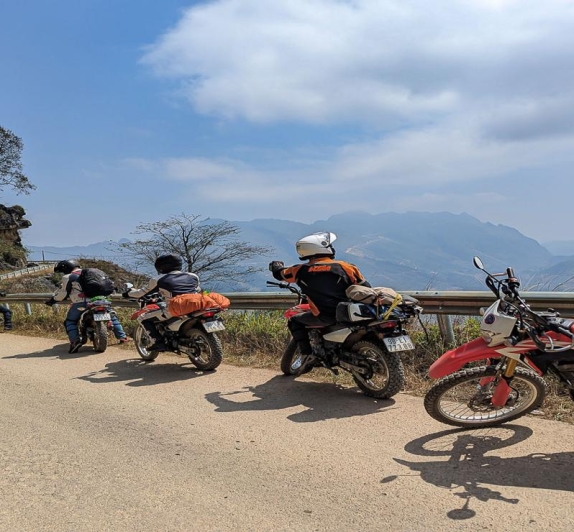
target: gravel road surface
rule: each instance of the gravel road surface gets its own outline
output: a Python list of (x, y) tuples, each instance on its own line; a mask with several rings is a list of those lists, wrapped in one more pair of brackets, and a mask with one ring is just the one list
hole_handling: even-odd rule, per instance
[(5, 334), (0, 336), (0, 450), (2, 473), (0, 480), (0, 531), (406, 531), (574, 531), (574, 426), (530, 416), (500, 428), (459, 431), (433, 421), (424, 411), (421, 399), (401, 393), (389, 402), (368, 399), (357, 390), (301, 378), (294, 380), (272, 371), (222, 365), (216, 372), (198, 372), (184, 358), (162, 353), (154, 363), (141, 362), (135, 351), (111, 347), (101, 355), (86, 347), (71, 356), (62, 341)]

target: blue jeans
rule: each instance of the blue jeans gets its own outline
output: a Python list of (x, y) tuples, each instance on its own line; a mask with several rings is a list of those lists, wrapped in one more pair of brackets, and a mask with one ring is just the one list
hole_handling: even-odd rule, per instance
[[(85, 302), (79, 302), (71, 305), (66, 316), (64, 324), (70, 342), (75, 342), (80, 340), (78, 325), (82, 312), (81, 308), (85, 310), (86, 306)], [(126, 334), (114, 311), (110, 313), (114, 336), (118, 339), (126, 338)]]
[(3, 305), (0, 305), (0, 313), (2, 313), (4, 317), (4, 327), (7, 331), (8, 330), (12, 329), (12, 311), (7, 307)]

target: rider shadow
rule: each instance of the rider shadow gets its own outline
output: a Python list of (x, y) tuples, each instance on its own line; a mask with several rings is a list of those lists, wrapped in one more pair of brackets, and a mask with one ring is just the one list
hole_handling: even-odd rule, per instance
[(84, 376), (77, 377), (78, 379), (97, 384), (116, 382), (125, 382), (127, 386), (137, 387), (144, 386), (150, 386), (191, 379), (214, 372), (207, 372), (191, 367), (179, 364), (167, 363), (166, 364), (158, 363), (149, 364), (140, 359), (130, 359), (107, 363), (103, 369), (92, 372)]
[[(462, 488), (463, 492), (454, 494), (466, 501), (461, 509), (452, 509), (447, 515), (450, 519), (457, 520), (470, 519), (477, 513), (469, 507), (472, 498), (482, 501), (496, 500), (516, 505), (520, 499), (504, 497), (502, 493), (481, 485), (509, 486), (566, 491), (574, 491), (574, 476), (571, 471), (571, 465), (574, 460), (574, 452), (546, 453), (536, 453), (521, 457), (513, 457), (503, 458), (486, 454), (506, 446), (513, 445), (530, 437), (533, 431), (528, 427), (505, 425), (471, 432), (460, 429), (445, 431), (416, 439), (405, 446), (405, 450), (410, 453), (425, 456), (448, 456), (447, 460), (427, 462), (410, 462), (395, 458), (395, 461), (419, 473), (422, 479), (436, 486), (450, 490)], [(449, 449), (433, 450), (428, 447), (430, 441), (442, 438), (449, 440)], [(386, 483), (395, 480), (398, 476), (386, 477), (381, 482)], [(512, 437), (506, 438), (509, 432), (513, 433)]]
[(18, 359), (41, 358), (58, 358), (62, 360), (71, 360), (88, 356), (97, 355), (102, 354), (97, 352), (90, 347), (85, 346), (81, 347), (79, 351), (75, 353), (68, 353), (69, 345), (70, 344), (67, 343), (59, 345), (43, 350), (30, 353), (25, 353), (1, 358), (10, 359)]
[[(302, 406), (307, 410), (288, 415), (286, 419), (301, 423), (323, 421), (329, 419), (337, 419), (358, 416), (364, 416), (383, 411), (394, 405), (394, 400), (384, 400), (370, 398), (352, 388), (347, 388), (331, 383), (323, 383), (311, 381), (298, 381), (278, 374), (266, 382), (255, 386), (248, 386), (234, 392), (214, 392), (206, 394), (206, 399), (216, 407), (216, 412), (260, 411), (271, 410), (278, 410)], [(229, 399), (234, 396), (237, 400)]]

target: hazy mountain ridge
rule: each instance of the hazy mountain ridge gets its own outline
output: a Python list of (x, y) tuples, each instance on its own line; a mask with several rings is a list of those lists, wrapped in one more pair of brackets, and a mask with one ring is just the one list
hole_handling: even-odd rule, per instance
[[(287, 220), (265, 219), (231, 222), (241, 229), (240, 239), (246, 242), (275, 249), (267, 256), (258, 257), (250, 262), (265, 268), (270, 260), (282, 260), (287, 264), (299, 263), (294, 247), (295, 241), (305, 235), (319, 231), (330, 231), (336, 233), (338, 238), (334, 245), (337, 251), (337, 258), (357, 264), (373, 285), (391, 286), (401, 290), (484, 290), (483, 275), (472, 266), (472, 257), (479, 254), (489, 271), (498, 272), (511, 265), (519, 276), (531, 286), (546, 287), (531, 289), (550, 290), (574, 275), (574, 257), (556, 257), (545, 247), (511, 227), (483, 222), (467, 214), (409, 212), (405, 213), (385, 213), (374, 215), (362, 212), (348, 212), (308, 224)], [(30, 259), (40, 260), (39, 252), (44, 251), (47, 259), (85, 256), (108, 257), (114, 255), (110, 241), (83, 246), (64, 247), (44, 246), (27, 246), (32, 252)], [(266, 270), (240, 284), (241, 291), (266, 291), (265, 281), (273, 279)], [(222, 279), (220, 285), (209, 288), (221, 290), (238, 290), (238, 285), (233, 285)], [(121, 258), (114, 257), (114, 261), (122, 264)]]

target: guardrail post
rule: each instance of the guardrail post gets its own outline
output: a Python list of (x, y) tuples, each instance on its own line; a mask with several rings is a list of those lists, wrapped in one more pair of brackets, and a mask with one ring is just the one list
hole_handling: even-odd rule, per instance
[(455, 343), (454, 331), (453, 329), (451, 320), (449, 315), (439, 314), (438, 313), (437, 318), (439, 329), (443, 338), (446, 342), (448, 346), (453, 346)]
[(32, 308), (30, 303), (25, 303), (24, 305), (25, 309), (25, 313), (28, 315), (32, 315)]

